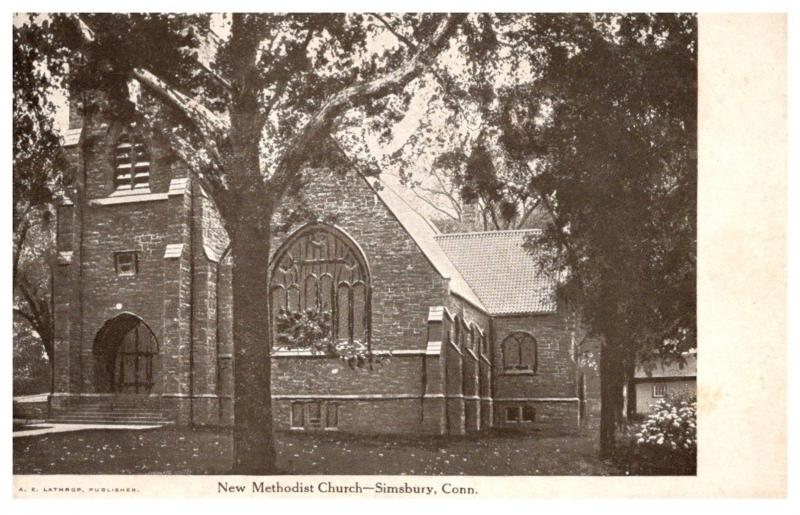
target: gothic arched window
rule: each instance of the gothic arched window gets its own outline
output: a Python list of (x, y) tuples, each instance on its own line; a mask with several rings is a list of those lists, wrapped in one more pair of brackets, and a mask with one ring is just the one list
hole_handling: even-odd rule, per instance
[(279, 330), (280, 321), (290, 317), (300, 320), (311, 321), (323, 334), (316, 335), (320, 339), (338, 343), (343, 342), (367, 344), (370, 337), (370, 279), (366, 261), (361, 251), (351, 239), (336, 228), (321, 224), (313, 224), (298, 230), (283, 244), (276, 254), (271, 269), (270, 289), (273, 326), (273, 341), (280, 347), (291, 343), (285, 332)]
[(478, 330), (474, 323), (471, 327), (470, 334), (469, 346), (470, 350), (471, 350), (477, 354), (479, 354), (480, 350), (476, 345), (478, 338), (477, 332)]
[(524, 370), (536, 372), (537, 367), (537, 344), (535, 339), (529, 333), (517, 331), (510, 334), (504, 340), (502, 345), (504, 370)]
[(123, 134), (118, 138), (115, 150), (114, 186), (116, 190), (128, 190), (145, 189), (149, 187), (150, 158), (142, 139), (137, 135)]

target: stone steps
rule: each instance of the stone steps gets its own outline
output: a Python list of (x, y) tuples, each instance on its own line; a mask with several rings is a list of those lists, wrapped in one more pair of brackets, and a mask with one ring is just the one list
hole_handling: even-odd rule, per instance
[(69, 411), (50, 417), (47, 421), (53, 423), (107, 424), (146, 424), (159, 425), (170, 424), (173, 422), (159, 413), (131, 413), (97, 412), (91, 412)]
[(59, 409), (51, 414), (47, 422), (58, 423), (89, 424), (118, 424), (159, 425), (172, 424), (173, 422), (158, 409), (151, 404), (147, 405), (141, 399), (129, 398), (115, 398), (111, 399), (81, 400), (77, 403)]

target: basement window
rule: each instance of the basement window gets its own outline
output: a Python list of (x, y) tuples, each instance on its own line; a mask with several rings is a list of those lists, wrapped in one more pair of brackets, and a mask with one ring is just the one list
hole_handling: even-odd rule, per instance
[(533, 407), (528, 405), (524, 405), (526, 406), (522, 406), (522, 410), (521, 417), (522, 422), (534, 422), (535, 418), (535, 411)]
[(304, 403), (293, 403), (291, 407), (291, 416), (290, 427), (294, 429), (304, 429)]
[(306, 401), (304, 402), (295, 402), (291, 405), (290, 428), (296, 430), (337, 430), (339, 422), (339, 405), (334, 403), (324, 403), (313, 401)]
[(124, 252), (118, 252), (114, 254), (115, 264), (115, 271), (118, 276), (135, 276), (138, 272), (138, 262), (137, 253), (134, 251), (126, 251)]
[(326, 416), (325, 429), (329, 430), (338, 429), (338, 410), (339, 406), (336, 404), (326, 404)]
[(515, 424), (518, 423), (532, 423), (535, 419), (535, 410), (532, 406), (526, 405), (521, 406), (513, 406), (505, 408), (505, 414), (506, 422)]
[(506, 407), (505, 412), (506, 417), (505, 418), (507, 423), (518, 423), (520, 420), (520, 409), (517, 405), (513, 407)]

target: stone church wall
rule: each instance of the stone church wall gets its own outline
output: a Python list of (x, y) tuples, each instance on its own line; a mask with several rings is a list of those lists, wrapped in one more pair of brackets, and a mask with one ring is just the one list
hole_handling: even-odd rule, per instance
[[(537, 424), (571, 427), (576, 412), (574, 369), (569, 358), (569, 334), (560, 314), (492, 319), (464, 299), (449, 294), (447, 284), (367, 181), (342, 160), (332, 159), (330, 164), (308, 168), (303, 189), (311, 220), (329, 223), (345, 233), (363, 250), (369, 269), (371, 288), (371, 348), (385, 360), (373, 368), (353, 369), (340, 360), (307, 353), (275, 353), (272, 364), (275, 429), (298, 429), (291, 412), (303, 404), (318, 403), (322, 413), (335, 418), (336, 430), (360, 432), (446, 432), (459, 434), (505, 425), (502, 412), (509, 403), (532, 402), (536, 408)], [(84, 164), (79, 163), (73, 148), (73, 164), (80, 173), (85, 165), (87, 198), (94, 200), (82, 210), (68, 202), (58, 210), (57, 248), (63, 255), (55, 275), (56, 342), (55, 405), (95, 393), (93, 342), (103, 324), (121, 313), (134, 313), (148, 325), (159, 343), (156, 383), (148, 400), (183, 425), (230, 425), (232, 421), (233, 366), (230, 258), (222, 259), (229, 241), (213, 204), (187, 177), (187, 171), (155, 142), (147, 143), (151, 154), (150, 195), (108, 202), (113, 189), (115, 128), (100, 124), (89, 130)], [(503, 374), (501, 341), (510, 331), (527, 329), (539, 343), (539, 364), (536, 375), (526, 377)], [(453, 324), (457, 319), (479, 329), (488, 349), (455, 340)], [(135, 276), (121, 277), (115, 271), (114, 252), (136, 251), (139, 269)], [(273, 235), (272, 255), (301, 222)], [(447, 313), (431, 323), (431, 308)], [(281, 225), (287, 213), (278, 213), (276, 226)]]

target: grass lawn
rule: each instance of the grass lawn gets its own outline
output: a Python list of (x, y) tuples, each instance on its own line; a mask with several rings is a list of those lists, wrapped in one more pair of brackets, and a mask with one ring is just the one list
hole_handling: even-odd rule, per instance
[[(572, 434), (516, 433), (495, 433), (455, 437), (366, 436), (361, 435), (280, 433), (276, 435), (279, 471), (284, 474), (312, 474), (521, 475), (609, 475), (620, 473), (597, 457), (597, 429)], [(152, 430), (91, 430), (15, 438), (13, 442), (13, 473), (74, 474), (224, 474), (230, 469), (232, 440), (230, 432), (161, 428)]]

